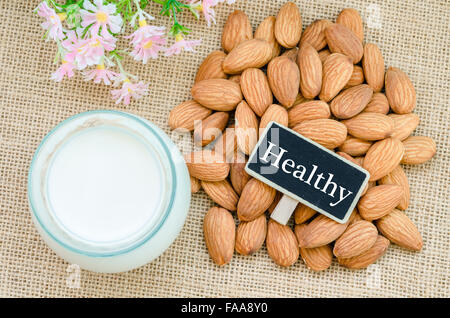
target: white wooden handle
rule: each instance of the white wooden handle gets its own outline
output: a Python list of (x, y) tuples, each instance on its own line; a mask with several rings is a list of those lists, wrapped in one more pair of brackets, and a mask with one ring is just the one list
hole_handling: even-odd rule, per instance
[(286, 225), (295, 209), (298, 203), (298, 201), (284, 194), (275, 208), (272, 213), (270, 217), (276, 221), (281, 224)]

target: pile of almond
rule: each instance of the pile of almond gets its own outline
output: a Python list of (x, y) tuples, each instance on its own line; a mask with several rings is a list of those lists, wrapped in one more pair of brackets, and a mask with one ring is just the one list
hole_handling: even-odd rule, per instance
[[(405, 213), (410, 199), (409, 185), (401, 164), (413, 165), (423, 163), (432, 158), (436, 151), (436, 143), (426, 136), (410, 136), (419, 123), (419, 117), (412, 112), (416, 103), (415, 90), (408, 76), (399, 68), (389, 67), (386, 72), (383, 57), (379, 47), (372, 43), (363, 43), (363, 24), (359, 13), (353, 9), (345, 9), (339, 13), (335, 23), (328, 20), (316, 20), (302, 31), (302, 18), (298, 7), (293, 2), (286, 2), (275, 17), (271, 16), (262, 21), (254, 33), (248, 18), (244, 12), (237, 10), (228, 17), (222, 36), (222, 51), (215, 51), (208, 55), (199, 68), (191, 91), (193, 99), (182, 103), (171, 111), (169, 121), (170, 128), (193, 131), (195, 145), (202, 148), (185, 156), (191, 178), (191, 188), (193, 193), (203, 189), (219, 207), (212, 207), (205, 216), (204, 224), (205, 241), (211, 257), (217, 265), (229, 263), (234, 253), (249, 255), (260, 249), (265, 241), (269, 256), (280, 266), (291, 266), (301, 256), (308, 268), (318, 272), (331, 266), (333, 254), (341, 265), (354, 269), (365, 268), (383, 255), (391, 242), (407, 249), (419, 251), (423, 244), (419, 231)], [(346, 224), (340, 224), (301, 204), (296, 207), (294, 220), (296, 229), (282, 225), (267, 217), (278, 203), (281, 193), (245, 173), (245, 161), (257, 142), (259, 135), (270, 121), (275, 121), (290, 128), (363, 167), (370, 173), (370, 181), (350, 219)], [(239, 222), (237, 229), (231, 211), (236, 211)]]

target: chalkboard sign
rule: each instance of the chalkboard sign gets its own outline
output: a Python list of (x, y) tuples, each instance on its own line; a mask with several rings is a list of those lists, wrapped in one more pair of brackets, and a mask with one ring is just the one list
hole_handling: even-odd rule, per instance
[(293, 199), (302, 203), (340, 223), (346, 223), (368, 181), (370, 175), (367, 171), (355, 164), (294, 131), (272, 121), (267, 127), (249, 158), (246, 168), (247, 173), (271, 186)]

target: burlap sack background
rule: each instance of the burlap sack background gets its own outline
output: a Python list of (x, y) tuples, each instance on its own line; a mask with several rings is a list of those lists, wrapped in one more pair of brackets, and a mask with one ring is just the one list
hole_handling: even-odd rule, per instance
[[(0, 7), (0, 287), (0, 296), (22, 296), (119, 297), (164, 296), (207, 297), (215, 296), (298, 297), (338, 297), (361, 296), (408, 297), (449, 297), (449, 291), (449, 177), (449, 105), (449, 42), (450, 5), (449, 1), (362, 1), (296, 1), (302, 12), (304, 26), (318, 18), (334, 19), (343, 7), (355, 7), (360, 11), (365, 22), (366, 41), (373, 41), (381, 47), (387, 65), (399, 66), (410, 76), (417, 90), (417, 112), (422, 119), (416, 133), (434, 137), (438, 146), (438, 153), (432, 161), (424, 165), (406, 168), (411, 187), (411, 205), (407, 212), (423, 235), (424, 247), (421, 253), (413, 253), (392, 245), (385, 256), (367, 270), (349, 271), (335, 264), (324, 273), (313, 273), (300, 261), (288, 269), (279, 268), (270, 259), (265, 248), (249, 258), (235, 255), (230, 265), (220, 268), (210, 261), (202, 236), (202, 218), (212, 203), (202, 192), (193, 196), (192, 205), (182, 233), (171, 247), (154, 262), (131, 272), (111, 275), (105, 275), (81, 271), (81, 288), (71, 288), (66, 284), (68, 264), (58, 257), (43, 243), (32, 224), (28, 207), (26, 189), (27, 170), (34, 151), (45, 134), (60, 121), (79, 112), (100, 108), (126, 110), (151, 120), (168, 132), (167, 117), (170, 109), (190, 96), (189, 90), (199, 63), (212, 50), (220, 48), (220, 34), (227, 15), (238, 7), (248, 14), (254, 28), (267, 16), (276, 14), (283, 1), (239, 1), (233, 6), (221, 5), (217, 10), (217, 25), (208, 28), (203, 21), (198, 22), (187, 16), (194, 37), (204, 37), (197, 54), (185, 54), (172, 58), (162, 58), (145, 65), (129, 61), (128, 66), (151, 86), (150, 96), (127, 107), (115, 105), (109, 97), (109, 89), (104, 86), (84, 82), (80, 77), (59, 84), (48, 80), (55, 67), (52, 63), (55, 45), (41, 41), (40, 19), (31, 13), (39, 1), (14, 1), (0, 0)], [(158, 6), (152, 5), (154, 15)]]

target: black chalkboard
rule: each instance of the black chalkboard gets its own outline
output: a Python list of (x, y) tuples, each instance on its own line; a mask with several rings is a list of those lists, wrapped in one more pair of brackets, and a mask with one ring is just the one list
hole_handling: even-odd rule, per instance
[(369, 179), (369, 173), (364, 169), (294, 131), (271, 121), (252, 153), (245, 168), (248, 174), (266, 183), (292, 198), (301, 202), (315, 210), (341, 223), (347, 221)]

